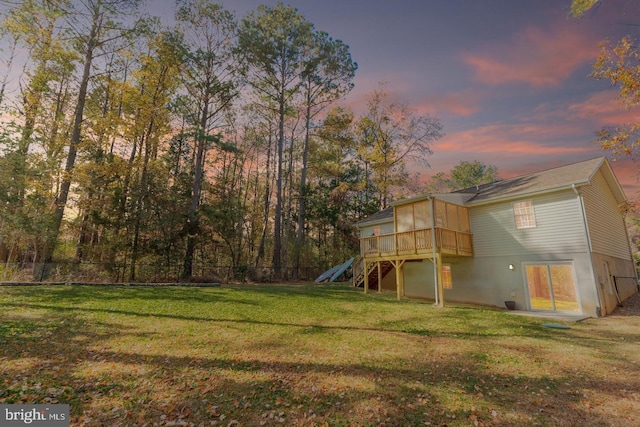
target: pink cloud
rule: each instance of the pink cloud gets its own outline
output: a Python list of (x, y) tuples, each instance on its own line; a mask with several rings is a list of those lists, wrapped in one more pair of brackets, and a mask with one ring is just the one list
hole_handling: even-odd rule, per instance
[(438, 116), (444, 114), (451, 114), (466, 117), (471, 115), (480, 110), (480, 102), (483, 97), (483, 95), (477, 91), (466, 91), (462, 92), (454, 92), (431, 95), (422, 102), (415, 106), (418, 113), (422, 115), (428, 114)]
[(570, 135), (574, 132), (571, 126), (564, 127), (560, 125), (515, 124), (513, 125), (488, 125), (448, 134), (434, 145), (434, 152), (463, 152), (472, 155), (496, 155), (502, 158), (510, 157), (558, 155), (585, 153), (594, 149), (587, 144), (583, 146), (549, 145), (539, 141), (550, 138), (559, 138), (563, 135)]
[(491, 85), (497, 85), (507, 83), (524, 83), (535, 87), (550, 86), (558, 85), (569, 77), (574, 71), (586, 62), (594, 61), (598, 53), (597, 41), (587, 34), (578, 32), (577, 28), (565, 21), (558, 23), (550, 28), (529, 27), (514, 36), (511, 40), (507, 40), (488, 47), (482, 52), (465, 54), (462, 60), (473, 69), (476, 80)]
[(640, 108), (633, 108), (629, 109), (621, 106), (617, 91), (610, 90), (594, 93), (582, 102), (571, 104), (568, 108), (569, 115), (578, 119), (586, 119), (594, 122), (599, 126), (605, 126), (636, 122), (638, 119)]
[(386, 103), (406, 104), (409, 97), (408, 106), (418, 115), (429, 115), (441, 118), (445, 115), (450, 114), (457, 116), (467, 117), (481, 110), (480, 103), (486, 94), (475, 89), (453, 92), (424, 95), (415, 102), (411, 100), (412, 90), (415, 94), (415, 89), (409, 84), (407, 79), (400, 79), (392, 83), (367, 81), (367, 85), (362, 85), (349, 94), (348, 99), (343, 100), (340, 105), (347, 106), (359, 116), (367, 113), (370, 96), (373, 90), (383, 90), (387, 96)]

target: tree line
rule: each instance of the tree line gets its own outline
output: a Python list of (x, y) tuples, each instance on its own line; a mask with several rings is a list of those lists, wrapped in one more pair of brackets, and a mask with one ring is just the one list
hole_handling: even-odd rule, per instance
[(268, 269), (275, 279), (297, 278), (302, 267), (325, 268), (358, 253), (358, 238), (351, 224), (383, 208), (417, 182), (407, 166), (411, 162), (425, 165), (433, 142), (443, 134), (438, 119), (416, 114), (409, 106), (388, 101), (383, 85), (370, 94), (366, 113), (359, 117), (338, 103), (351, 91), (357, 67), (346, 44), (319, 30), (296, 9), (287, 5), (261, 6), (240, 19), (220, 5), (204, 0), (177, 1), (171, 25), (154, 16), (142, 16), (136, 0), (29, 0), (3, 4), (0, 28), (3, 46), (0, 91), (1, 132), (0, 137), (0, 261), (37, 265), (57, 261), (100, 264), (107, 274), (115, 266), (126, 266), (126, 280), (153, 280), (153, 272), (140, 272), (140, 264), (175, 265), (177, 276), (187, 279), (195, 274), (195, 266), (228, 265), (238, 269)]

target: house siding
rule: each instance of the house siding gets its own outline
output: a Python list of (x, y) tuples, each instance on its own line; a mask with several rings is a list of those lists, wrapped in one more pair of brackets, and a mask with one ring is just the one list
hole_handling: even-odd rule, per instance
[[(633, 295), (637, 292), (637, 283), (635, 279), (635, 270), (634, 263), (630, 261), (605, 255), (594, 253), (592, 255), (594, 272), (596, 277), (596, 282), (601, 303), (602, 315), (610, 314), (618, 305), (618, 298), (623, 301)], [(607, 281), (607, 272), (611, 277)], [(603, 265), (608, 263), (608, 269)]]
[[(534, 263), (543, 264), (560, 262), (572, 264), (576, 277), (576, 291), (582, 314), (590, 316), (596, 316), (598, 312), (598, 299), (589, 253), (566, 253), (561, 256), (528, 254), (524, 255), (496, 256), (481, 258), (466, 258), (458, 260), (452, 260), (452, 289), (446, 290), (444, 296), (445, 302), (470, 302), (505, 307), (504, 301), (511, 300), (516, 302), (517, 309), (528, 310), (527, 288), (524, 267), (527, 263)], [(514, 266), (513, 270), (509, 270), (509, 264)]]
[[(608, 185), (616, 179), (605, 164), (591, 175), (581, 175), (579, 180), (572, 181), (570, 176), (562, 190), (520, 197), (479, 205), (468, 204), (474, 251), (474, 257), (443, 256), (443, 262), (451, 266), (452, 288), (444, 290), (444, 302), (465, 302), (503, 307), (506, 300), (515, 301), (518, 309), (531, 310), (525, 268), (529, 264), (567, 264), (572, 266), (575, 276), (576, 296), (582, 315), (599, 316), (611, 313), (619, 303), (637, 292), (636, 272), (629, 244), (624, 218), (618, 209), (621, 191)], [(430, 259), (419, 262), (406, 262), (403, 267), (405, 296), (417, 298), (435, 298), (434, 265)], [(536, 227), (516, 229), (513, 204), (522, 201), (532, 201)], [(393, 232), (393, 220), (386, 224), (377, 224), (382, 234)], [(373, 227), (362, 228), (362, 237), (373, 235)], [(384, 279), (385, 289), (395, 280), (395, 276)], [(570, 182), (580, 182), (580, 187), (571, 187)]]
[(372, 225), (367, 225), (362, 227), (360, 231), (360, 237), (363, 238), (370, 237), (374, 235), (374, 230), (379, 227), (380, 231), (380, 235), (386, 234), (390, 234), (394, 233), (394, 224), (393, 219), (390, 219), (389, 222), (379, 223)]
[(405, 263), (403, 268), (405, 283), (404, 282), (406, 296), (412, 298), (435, 299), (434, 283), (433, 262), (430, 260), (424, 260), (420, 262)]
[[(471, 208), (471, 227), (473, 234), (474, 253), (476, 257), (484, 257), (533, 254), (556, 255), (575, 253), (588, 252), (588, 243), (583, 222), (580, 202), (575, 193), (570, 190)], [(534, 208), (536, 227), (520, 229), (516, 229), (513, 208), (513, 202), (531, 200)]]
[[(505, 308), (505, 301), (516, 301), (516, 308), (520, 310), (529, 310), (524, 265), (528, 263), (537, 263), (542, 264), (558, 262), (569, 263), (573, 266), (576, 277), (576, 291), (582, 314), (596, 317), (599, 312), (598, 296), (591, 267), (591, 261), (588, 253), (574, 253), (561, 256), (522, 255), (502, 256), (495, 256), (480, 258), (445, 258), (443, 263), (451, 265), (452, 288), (444, 290), (444, 303), (467, 303), (480, 304)], [(435, 299), (432, 261), (426, 260), (420, 263), (405, 264), (405, 295), (410, 298), (418, 298)], [(509, 264), (514, 265), (514, 270), (509, 270)]]
[(594, 176), (591, 185), (583, 187), (580, 190), (583, 195), (586, 216), (591, 240), (592, 252), (625, 260), (631, 260), (626, 227), (623, 216), (619, 212), (618, 205), (600, 169)]
[[(469, 208), (475, 257), (448, 258), (443, 261), (451, 264), (452, 288), (444, 290), (444, 300), (452, 302), (470, 302), (504, 307), (504, 301), (515, 300), (518, 309), (529, 310), (524, 269), (524, 263), (534, 263), (567, 262), (573, 266), (576, 276), (578, 300), (584, 315), (597, 316), (599, 306), (586, 230), (582, 218), (582, 208), (580, 200), (574, 191), (566, 190), (552, 193)], [(410, 297), (434, 298), (431, 262), (413, 264), (405, 272), (405, 294)], [(533, 203), (536, 223), (534, 228), (516, 229), (513, 203), (530, 199)], [(510, 264), (514, 266), (513, 270), (508, 269)]]

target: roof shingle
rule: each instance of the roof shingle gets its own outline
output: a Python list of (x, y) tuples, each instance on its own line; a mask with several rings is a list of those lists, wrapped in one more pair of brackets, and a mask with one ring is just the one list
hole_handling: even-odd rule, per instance
[[(593, 176), (607, 161), (604, 156), (592, 159), (504, 180), (456, 191), (451, 193), (423, 195), (417, 198), (431, 197), (466, 206), (470, 206), (551, 191), (567, 188), (573, 185), (578, 186), (589, 184)], [(358, 226), (394, 218), (392, 206), (354, 224)], [(625, 196), (609, 166), (608, 169), (609, 173), (605, 175), (616, 196), (619, 201), (624, 200)], [(397, 201), (394, 205), (402, 204), (414, 199), (408, 199), (404, 201)]]
[(465, 203), (471, 205), (500, 199), (516, 197), (534, 193), (567, 187), (573, 184), (578, 185), (588, 184), (592, 176), (600, 167), (605, 160), (603, 156), (594, 159), (541, 171), (526, 175), (498, 181), (492, 183), (457, 191), (456, 193), (474, 193), (476, 194)]

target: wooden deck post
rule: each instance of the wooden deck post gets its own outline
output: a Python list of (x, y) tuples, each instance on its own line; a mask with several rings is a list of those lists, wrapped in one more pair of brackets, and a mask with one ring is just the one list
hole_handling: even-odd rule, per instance
[(367, 294), (369, 290), (369, 272), (367, 263), (366, 259), (363, 259), (364, 277), (364, 293)]
[(378, 293), (381, 293), (382, 291), (382, 271), (381, 262), (377, 260), (378, 286), (377, 284), (378, 289)]
[(406, 260), (397, 260), (393, 263), (395, 270), (396, 277), (397, 299), (400, 300), (405, 295), (404, 286), (404, 280), (403, 267)]
[(444, 307), (445, 302), (444, 301), (443, 275), (442, 271), (443, 269), (442, 261), (442, 257), (440, 253), (436, 253), (435, 266), (437, 274), (437, 285), (439, 298), (438, 301), (438, 307)]

